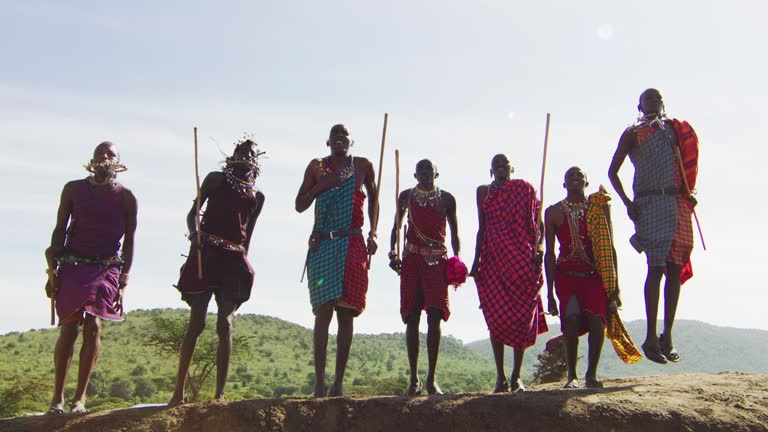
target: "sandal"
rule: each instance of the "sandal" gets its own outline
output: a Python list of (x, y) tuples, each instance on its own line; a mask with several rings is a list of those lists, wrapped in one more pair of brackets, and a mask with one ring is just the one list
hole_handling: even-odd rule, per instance
[(668, 362), (662, 354), (658, 345), (652, 345), (647, 343), (642, 344), (641, 348), (647, 359), (659, 364), (665, 364)]
[(46, 415), (58, 415), (63, 414), (65, 413), (63, 409), (61, 407), (57, 406), (51, 406), (45, 414)]
[(421, 380), (418, 380), (417, 382), (409, 386), (407, 390), (407, 396), (420, 396), (422, 392), (423, 388), (423, 384)]
[(444, 394), (436, 382), (434, 382), (430, 383), (428, 380), (427, 385), (427, 391), (428, 395), (442, 395)]
[(680, 361), (680, 357), (679, 353), (675, 350), (673, 346), (669, 346), (665, 341), (664, 334), (659, 334), (659, 347), (661, 352), (668, 361), (672, 362), (676, 362)]
[(88, 412), (85, 408), (85, 406), (83, 402), (74, 402), (70, 404), (70, 413), (75, 414), (85, 414)]

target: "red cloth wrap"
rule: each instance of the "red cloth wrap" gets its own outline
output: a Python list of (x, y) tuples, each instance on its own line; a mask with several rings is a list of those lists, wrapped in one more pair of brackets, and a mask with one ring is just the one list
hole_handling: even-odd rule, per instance
[[(589, 262), (578, 256), (572, 249), (572, 232), (566, 216), (566, 220), (558, 228), (556, 234), (560, 247), (558, 262), (556, 266), (555, 282), (555, 289), (559, 302), (561, 326), (561, 331), (565, 331), (566, 312), (571, 296), (575, 295), (582, 311), (582, 317), (589, 315), (599, 315), (605, 324), (607, 317), (607, 298), (604, 291), (602, 281), (593, 264), (594, 258), (591, 241), (587, 233), (586, 212), (584, 217), (579, 218), (578, 225), (577, 242), (581, 241), (586, 256)], [(579, 330), (579, 335), (585, 334), (588, 330), (587, 320), (583, 318)], [(567, 274), (566, 271), (577, 272), (585, 272), (594, 271), (590, 276), (582, 277)]]

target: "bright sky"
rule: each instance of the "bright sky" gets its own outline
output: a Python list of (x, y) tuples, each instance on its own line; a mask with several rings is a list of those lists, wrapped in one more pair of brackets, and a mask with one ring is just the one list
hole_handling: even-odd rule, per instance
[[(268, 153), (259, 184), (267, 199), (248, 254), (257, 274), (252, 297), (239, 311), (276, 316), (311, 328), (313, 321), (306, 284), (299, 284), (312, 219), (311, 212), (295, 213), (293, 201), (309, 159), (328, 154), (324, 143), (331, 124), (346, 123), (356, 143), (353, 152), (378, 163), (383, 113), (390, 113), (381, 195), (380, 253), (374, 258), (366, 311), (354, 322), (357, 333), (401, 333), (398, 278), (387, 266), (387, 241), (394, 213), (394, 149), (400, 149), (402, 187), (412, 187), (415, 163), (426, 156), (439, 165), (438, 184), (457, 197), (463, 261), (472, 262), (477, 224), (474, 188), (489, 181), (490, 157), (502, 151), (512, 159), (516, 176), (539, 185), (546, 112), (553, 113), (545, 189), (546, 206), (563, 198), (562, 175), (569, 166), (580, 165), (589, 174), (590, 192), (607, 181), (607, 168), (622, 130), (635, 119), (638, 95), (648, 86), (661, 89), (669, 115), (689, 120), (701, 139), (698, 213), (709, 250), (703, 251), (698, 236), (693, 258), (696, 277), (684, 286), (677, 317), (729, 326), (768, 329), (762, 305), (768, 298), (760, 269), (764, 263), (762, 219), (740, 216), (766, 214), (768, 205), (754, 189), (764, 162), (762, 125), (768, 67), (763, 55), (765, 5), (756, 2), (670, 1), (625, 2), (411, 1), (368, 2), (156, 1), (138, 0), (130, 2), (3, 0), (0, 21), (0, 151), (2, 249), (0, 253), (0, 333), (47, 327), (49, 310), (43, 287), (45, 281), (43, 251), (48, 246), (61, 190), (66, 181), (86, 177), (83, 167), (100, 141), (111, 140), (118, 145), (129, 171), (119, 179), (136, 194), (140, 206), (134, 265), (126, 295), (127, 308), (186, 307), (173, 287), (188, 246), (184, 219), (194, 196), (192, 128), (199, 127), (201, 176), (216, 168), (243, 132), (250, 132)], [(626, 321), (644, 317), (645, 256), (637, 255), (627, 242), (634, 229), (618, 201), (613, 209)], [(467, 342), (488, 337), (472, 280), (451, 294), (452, 316), (443, 331)], [(629, 161), (620, 172), (627, 188), (631, 188), (632, 167)]]

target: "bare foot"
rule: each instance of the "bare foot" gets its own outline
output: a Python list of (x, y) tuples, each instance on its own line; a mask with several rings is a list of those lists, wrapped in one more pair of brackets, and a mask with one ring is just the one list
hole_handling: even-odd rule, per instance
[(585, 386), (588, 388), (602, 388), (604, 387), (603, 382), (599, 380), (595, 377), (587, 376), (585, 376)]
[(564, 386), (565, 389), (572, 389), (579, 388), (579, 383), (577, 378), (569, 378)]
[(330, 397), (335, 397), (344, 396), (343, 392), (343, 388), (342, 384), (340, 384), (334, 383), (332, 386), (330, 391), (328, 395)]
[(84, 401), (75, 401), (70, 404), (70, 413), (75, 414), (83, 414), (87, 413), (87, 410), (85, 409), (85, 405)]
[(509, 384), (507, 380), (505, 379), (501, 380), (497, 379), (496, 385), (494, 389), (493, 393), (504, 393), (509, 391)]
[(321, 398), (326, 397), (326, 387), (324, 383), (320, 383), (322, 384), (317, 384), (315, 385), (313, 397), (316, 398)]

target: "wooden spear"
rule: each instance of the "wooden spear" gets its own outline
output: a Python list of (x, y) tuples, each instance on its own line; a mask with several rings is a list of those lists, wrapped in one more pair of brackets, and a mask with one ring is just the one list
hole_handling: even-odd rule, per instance
[(198, 146), (197, 127), (194, 127), (194, 147), (195, 167), (196, 189), (196, 193), (197, 197), (196, 202), (196, 206), (195, 221), (196, 225), (197, 247), (198, 280), (203, 280), (202, 259), (201, 229), (200, 218), (201, 198), (200, 185), (198, 161)]
[(546, 164), (548, 145), (548, 141), (550, 122), (551, 113), (547, 113), (546, 120), (546, 124), (544, 146), (542, 164), (541, 172), (540, 191), (540, 208), (537, 217), (537, 231), (541, 225), (542, 219), (544, 200), (544, 182), (545, 176)]
[[(680, 150), (677, 146), (676, 148), (675, 146), (676, 156), (681, 174), (682, 182), (686, 193), (686, 197), (689, 198), (691, 197), (691, 191), (685, 174), (685, 170)], [(697, 227), (698, 232), (701, 239), (703, 249), (706, 250), (706, 246), (700, 224), (695, 209), (691, 205), (691, 210), (695, 220)]]
[[(381, 186), (381, 181), (386, 135), (388, 119), (388, 113), (384, 113), (384, 120), (381, 144), (379, 164), (379, 169), (377, 177), (375, 197), (373, 220), (371, 227), (371, 238), (375, 238), (379, 216), (379, 194)], [(369, 251), (367, 261), (367, 269), (370, 269), (371, 261), (371, 255)]]
[(400, 229), (401, 227), (399, 198), (400, 190), (399, 178), (400, 174), (399, 157), (399, 150), (395, 149), (395, 154), (396, 176), (396, 191), (395, 195), (396, 205), (396, 217), (398, 218), (396, 226), (396, 232), (397, 236), (396, 241), (396, 248), (395, 252), (397, 258), (400, 258)]

